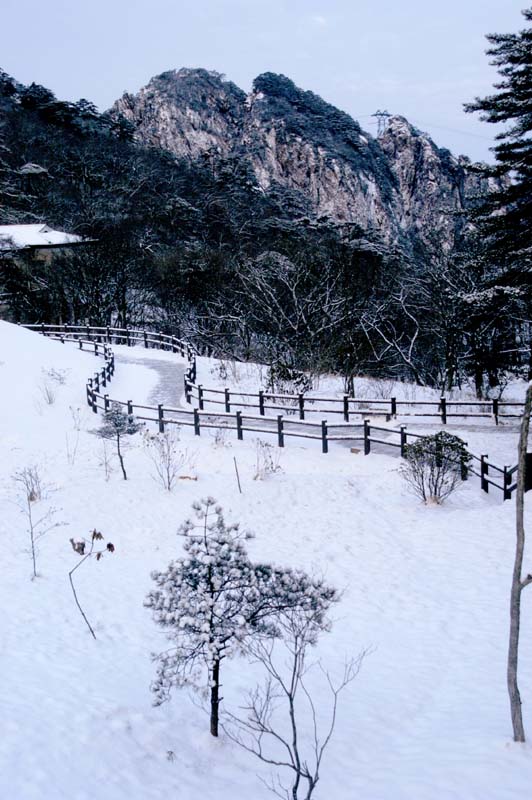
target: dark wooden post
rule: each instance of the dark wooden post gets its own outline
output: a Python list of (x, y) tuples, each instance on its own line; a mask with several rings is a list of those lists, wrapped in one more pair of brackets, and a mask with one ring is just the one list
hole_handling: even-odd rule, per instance
[(106, 339), (107, 343), (110, 343), (111, 339), (110, 327), (108, 325), (106, 328)]
[(127, 412), (128, 416), (132, 416), (133, 414), (133, 404), (131, 400), (128, 400), (127, 403)]
[(86, 335), (88, 340), (90, 340), (91, 339), (90, 326), (87, 325), (86, 328)]
[(149, 346), (148, 344), (148, 340), (147, 331), (145, 330), (143, 331), (144, 345), (147, 350)]
[(304, 396), (301, 392), (298, 395), (299, 418), (299, 419), (304, 421), (305, 417), (304, 400)]
[(107, 412), (109, 411), (110, 403), (108, 394), (105, 394), (104, 397), (104, 411)]
[(391, 397), (391, 414), (393, 418), (397, 418), (397, 401), (395, 397)]
[(130, 331), (128, 327), (126, 330), (126, 342), (128, 347), (132, 346), (131, 345)]
[(88, 378), (86, 386), (87, 402), (90, 407), (92, 407), (92, 378)]
[(499, 423), (499, 400), (497, 399), (493, 399), (492, 404), (492, 412), (495, 420), (495, 424), (498, 425)]
[(82, 350), (83, 348), (83, 343), (81, 339), (78, 341), (79, 347), (79, 349)]
[(92, 399), (92, 409), (93, 413), (97, 414), (98, 410), (97, 403), (97, 399), (95, 391), (93, 387), (91, 391)]
[(511, 475), (507, 466), (504, 466), (503, 479), (503, 487), (504, 485), (503, 494), (503, 500), (511, 500), (512, 493), (510, 489), (511, 481)]
[(343, 398), (343, 412), (344, 420), (345, 422), (349, 422), (349, 395), (344, 393)]
[(325, 419), (321, 423), (322, 450), (324, 454), (328, 453), (327, 422)]
[(99, 393), (100, 389), (100, 378), (99, 373), (95, 373), (94, 378), (94, 383), (96, 391)]
[(278, 445), (280, 447), (284, 447), (284, 424), (282, 415), (278, 415), (277, 418)]
[(442, 424), (446, 425), (447, 421), (447, 403), (446, 399), (443, 395), (440, 399), (440, 408)]
[(480, 456), (481, 463), (480, 466), (481, 474), (481, 489), (488, 494), (489, 490), (489, 484), (485, 477), (489, 474), (487, 459), (488, 457), (486, 453)]
[(258, 393), (259, 407), (259, 411), (260, 415), (264, 416), (265, 414), (264, 401), (264, 393), (261, 389)]
[(94, 354), (97, 356), (99, 353), (98, 347), (98, 343), (96, 342), (94, 342)]
[(407, 440), (407, 436), (406, 425), (400, 425), (400, 447), (401, 455), (404, 459), (406, 452)]
[(103, 369), (102, 367), (101, 374), (102, 386), (105, 387), (107, 386), (106, 373), (105, 366)]
[(44, 337), (46, 334), (45, 326), (44, 323), (41, 323), (41, 332)]
[(224, 393), (225, 405), (225, 409), (226, 413), (230, 413), (231, 409), (230, 404), (230, 392), (229, 388), (225, 388)]
[(191, 391), (189, 381), (186, 375), (184, 377), (184, 383), (185, 397), (187, 404), (191, 404)]
[(164, 419), (164, 411), (163, 406), (162, 404), (158, 404), (158, 425), (159, 431), (160, 433), (164, 433), (165, 428)]
[(237, 435), (238, 440), (242, 440), (243, 439), (242, 418), (242, 413), (239, 409), (236, 413), (236, 417)]
[(204, 392), (203, 387), (202, 385), (198, 385), (198, 396), (199, 410), (204, 410), (204, 398), (203, 394)]
[(158, 349), (163, 349), (162, 342), (162, 334), (160, 331), (158, 334)]
[(366, 455), (370, 454), (371, 449), (370, 434), (370, 424), (368, 419), (364, 419), (364, 454)]
[(195, 435), (200, 436), (200, 421), (199, 410), (196, 408), (194, 408), (193, 411), (194, 427), (194, 431)]

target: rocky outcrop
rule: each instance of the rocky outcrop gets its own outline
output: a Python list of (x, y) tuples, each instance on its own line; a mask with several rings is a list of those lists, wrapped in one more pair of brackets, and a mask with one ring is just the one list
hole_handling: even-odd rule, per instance
[(402, 117), (391, 117), (386, 130), (377, 140), (362, 130), (356, 121), (310, 92), (300, 90), (286, 77), (269, 73), (259, 76), (248, 96), (218, 73), (201, 70), (182, 69), (164, 73), (154, 79), (136, 95), (124, 95), (114, 106), (111, 113), (120, 113), (135, 126), (139, 140), (146, 144), (166, 149), (179, 158), (200, 158), (216, 152), (221, 156), (237, 155), (250, 162), (259, 188), (266, 193), (279, 186), (300, 194), (314, 217), (327, 217), (339, 224), (355, 223), (365, 229), (377, 232), (385, 241), (414, 247), (420, 243), (451, 249), (464, 224), (462, 213), (470, 198), (483, 190), (483, 180), (471, 173), (469, 160), (437, 147), (428, 135), (417, 130)]

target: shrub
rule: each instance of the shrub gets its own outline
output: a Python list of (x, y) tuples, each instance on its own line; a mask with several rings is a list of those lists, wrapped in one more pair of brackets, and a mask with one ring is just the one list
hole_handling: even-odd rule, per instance
[(472, 457), (468, 452), (464, 442), (460, 438), (443, 431), (422, 437), (405, 448), (405, 460), (400, 469), (403, 476), (414, 492), (426, 503), (441, 503), (457, 488), (461, 481), (467, 479), (467, 471)]

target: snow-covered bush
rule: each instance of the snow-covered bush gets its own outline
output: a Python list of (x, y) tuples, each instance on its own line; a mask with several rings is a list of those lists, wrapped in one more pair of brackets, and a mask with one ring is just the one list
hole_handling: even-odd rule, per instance
[(96, 431), (100, 438), (114, 440), (116, 444), (117, 452), (124, 480), (128, 480), (124, 465), (123, 452), (121, 445), (123, 438), (137, 433), (143, 426), (141, 422), (137, 421), (133, 415), (126, 414), (119, 403), (113, 403), (110, 410), (105, 412), (103, 426)]
[(260, 439), (256, 439), (256, 458), (254, 480), (264, 480), (267, 476), (272, 475), (281, 470), (280, 463), (280, 452), (279, 448), (275, 448), (270, 444)]
[(182, 467), (187, 463), (188, 457), (187, 451), (178, 449), (180, 434), (178, 425), (166, 429), (164, 433), (152, 433), (146, 432), (144, 436), (144, 443), (146, 452), (154, 467), (154, 475), (157, 481), (169, 492), (173, 490)]
[(442, 503), (460, 484), (462, 479), (466, 477), (471, 458), (462, 439), (444, 431), (422, 437), (405, 447), (405, 461), (400, 468), (401, 473), (414, 492), (426, 503)]
[(152, 610), (155, 622), (166, 630), (173, 647), (156, 656), (157, 674), (152, 687), (157, 705), (168, 699), (173, 687), (189, 686), (210, 691), (210, 731), (213, 736), (218, 736), (220, 673), (223, 660), (244, 651), (250, 638), (258, 636), (275, 639), (282, 632), (278, 622), (279, 615), (289, 609), (295, 609), (312, 616), (315, 626), (326, 626), (325, 613), (337, 596), (334, 589), (298, 570), (279, 568), (263, 563), (255, 564), (250, 561), (244, 543), (249, 534), (244, 535), (237, 524), (226, 524), (222, 511), (212, 497), (193, 505), (197, 522), (187, 520), (179, 530), (184, 539), (185, 556), (170, 563), (165, 571), (151, 573), (157, 587), (146, 596), (145, 605)]

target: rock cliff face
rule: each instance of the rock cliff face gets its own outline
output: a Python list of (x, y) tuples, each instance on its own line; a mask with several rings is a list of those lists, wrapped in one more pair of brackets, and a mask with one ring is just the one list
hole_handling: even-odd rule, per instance
[(269, 73), (259, 76), (248, 96), (217, 73), (200, 70), (181, 69), (163, 74), (153, 79), (136, 95), (125, 95), (113, 105), (112, 113), (120, 113), (133, 123), (140, 141), (169, 151), (179, 158), (197, 159), (215, 153), (221, 156), (238, 156), (249, 161), (261, 190), (267, 192), (279, 186), (299, 193), (314, 217), (327, 217), (340, 224), (356, 223), (365, 229), (375, 231), (388, 243), (399, 243), (410, 247), (431, 243), (450, 250), (463, 225), (459, 212), (465, 208), (469, 198), (483, 189), (482, 180), (468, 171), (469, 160), (437, 147), (428, 135), (418, 131), (402, 117), (392, 117), (385, 132), (377, 139), (364, 132), (350, 116), (325, 102), (313, 93), (300, 90), (286, 77)]

